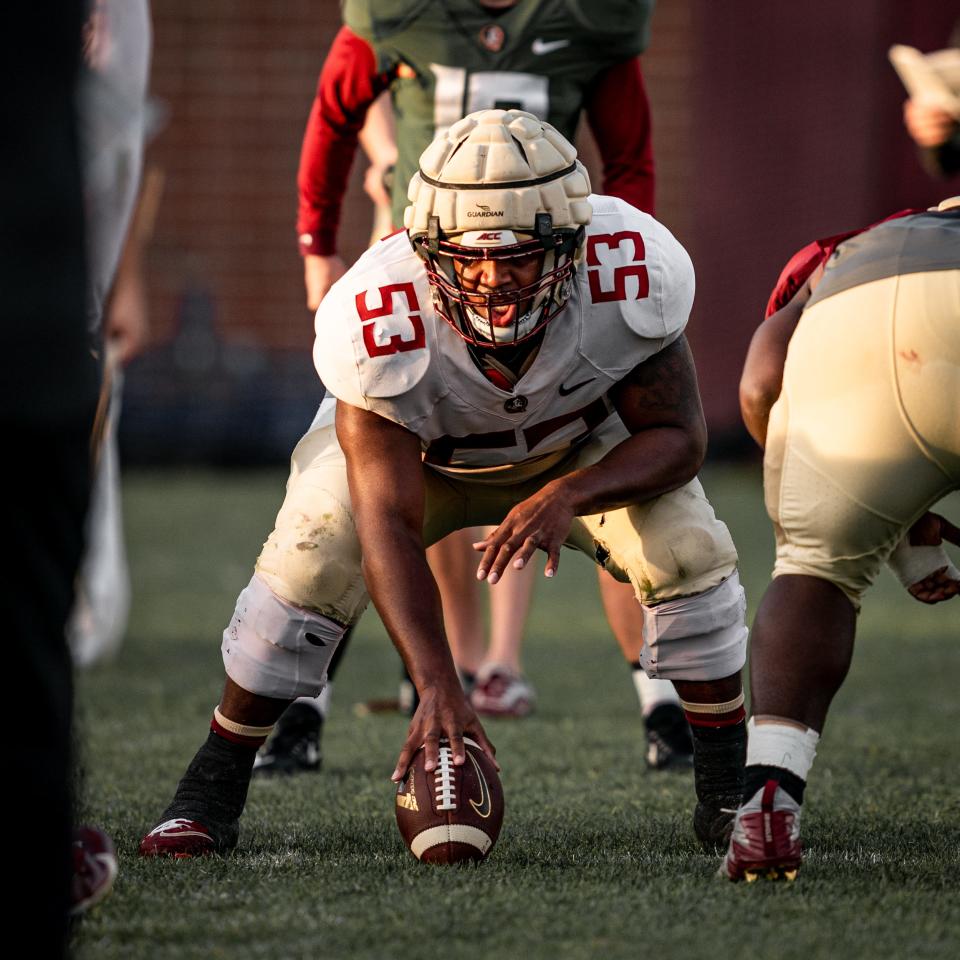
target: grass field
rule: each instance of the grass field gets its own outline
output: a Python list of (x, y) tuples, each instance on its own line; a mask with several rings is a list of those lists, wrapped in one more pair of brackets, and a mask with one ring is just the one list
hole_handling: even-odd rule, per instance
[[(692, 777), (645, 772), (641, 726), (628, 672), (604, 625), (589, 562), (565, 550), (557, 580), (541, 582), (526, 646), (526, 668), (540, 695), (539, 711), (527, 721), (488, 723), (487, 730), (498, 747), (508, 810), (502, 836), (489, 862), (476, 869), (423, 868), (406, 852), (396, 831), (389, 776), (406, 725), (397, 717), (354, 718), (353, 702), (394, 692), (398, 667), (374, 612), (367, 612), (336, 686), (322, 774), (284, 783), (253, 783), (238, 849), (231, 858), (145, 863), (134, 855), (139, 838), (155, 822), (205, 731), (223, 679), (218, 640), (280, 501), (283, 473), (137, 474), (126, 480), (125, 501), (135, 600), (128, 640), (117, 660), (80, 678), (77, 721), (84, 747), (86, 817), (108, 829), (118, 843), (122, 866), (114, 893), (79, 926), (74, 945), (82, 958), (503, 958), (683, 958), (946, 958), (960, 955), (960, 697), (960, 600), (934, 609), (915, 604), (887, 574), (866, 600), (852, 674), (835, 704), (811, 779), (803, 831), (809, 854), (796, 884), (736, 886), (715, 879), (716, 858), (702, 854), (691, 833)], [(704, 485), (737, 540), (752, 615), (771, 566), (772, 544), (755, 467), (720, 468), (707, 472)]]

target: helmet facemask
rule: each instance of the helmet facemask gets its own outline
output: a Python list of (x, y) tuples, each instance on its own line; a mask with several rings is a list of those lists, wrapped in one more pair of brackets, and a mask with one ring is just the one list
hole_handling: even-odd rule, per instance
[(486, 348), (511, 347), (532, 339), (561, 311), (571, 292), (574, 272), (583, 252), (585, 229), (591, 218), (589, 178), (572, 145), (549, 124), (524, 111), (493, 109), (470, 114), (439, 135), (421, 155), (419, 169), (410, 181), (404, 223), (416, 252), (424, 260), (437, 312), (472, 346)]
[[(533, 338), (561, 311), (569, 296), (578, 252), (582, 244), (584, 228), (553, 230), (550, 215), (542, 213), (536, 217), (535, 234), (502, 229), (469, 231), (450, 239), (441, 239), (439, 224), (434, 217), (426, 235), (415, 239), (415, 249), (424, 261), (437, 312), (471, 345), (484, 348), (511, 347)], [(524, 279), (533, 272), (533, 279), (523, 284), (498, 284), (497, 289), (486, 289), (480, 264), (491, 261), (508, 262)], [(495, 323), (496, 319), (510, 306), (514, 309), (511, 323)]]

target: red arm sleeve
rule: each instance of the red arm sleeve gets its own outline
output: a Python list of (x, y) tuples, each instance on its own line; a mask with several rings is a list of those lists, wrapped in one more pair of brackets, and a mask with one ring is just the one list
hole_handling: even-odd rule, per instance
[(588, 93), (585, 106), (589, 123), (597, 142), (603, 163), (603, 192), (622, 199), (648, 213), (654, 214), (654, 171), (650, 111), (639, 56), (604, 69), (597, 78)]
[[(781, 309), (791, 300), (817, 267), (826, 260), (839, 241), (837, 238), (827, 238), (822, 241), (814, 241), (797, 251), (786, 263), (779, 276), (776, 284), (769, 297), (764, 316), (765, 320)], [(854, 234), (839, 235), (845, 240)]]
[(789, 302), (817, 267), (828, 260), (839, 245), (845, 241), (876, 226), (891, 220), (921, 212), (920, 209), (908, 208), (897, 212), (867, 227), (816, 240), (797, 251), (788, 261), (782, 270), (776, 284), (769, 297), (764, 316), (766, 320)]
[(329, 255), (334, 254), (342, 200), (357, 143), (357, 135), (363, 125), (369, 106), (387, 86), (390, 78), (387, 73), (378, 73), (375, 55), (371, 45), (343, 26), (335, 38), (322, 69), (302, 145), (298, 177), (299, 197), (297, 227), (301, 254)]

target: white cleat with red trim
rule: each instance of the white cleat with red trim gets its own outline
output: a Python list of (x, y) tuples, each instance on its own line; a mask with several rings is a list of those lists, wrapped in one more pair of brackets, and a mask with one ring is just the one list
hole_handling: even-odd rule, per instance
[(737, 810), (728, 849), (718, 873), (734, 882), (742, 880), (753, 882), (760, 878), (791, 881), (795, 879), (802, 861), (802, 844), (800, 838), (800, 806), (775, 780), (771, 779)]

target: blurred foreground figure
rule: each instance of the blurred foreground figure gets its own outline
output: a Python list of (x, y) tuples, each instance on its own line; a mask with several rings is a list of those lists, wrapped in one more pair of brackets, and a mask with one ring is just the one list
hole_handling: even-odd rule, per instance
[(83, 7), (79, 1), (52, 4), (18, 4), (5, 11), (0, 70), (0, 121), (7, 144), (0, 154), (0, 265), (5, 340), (0, 377), (0, 408), (6, 447), (3, 529), (16, 552), (5, 565), (2, 582), (5, 665), (9, 716), (29, 718), (29, 734), (10, 737), (5, 747), (6, 821), (16, 825), (6, 833), (4, 852), (16, 875), (4, 893), (7, 936), (40, 958), (64, 955), (71, 874), (70, 728), (72, 704), (71, 666), (64, 633), (82, 547), (90, 481), (89, 444), (98, 387), (98, 368), (90, 353), (84, 318), (85, 288), (83, 219), (75, 102)]
[(547, 553), (546, 577), (557, 573), (561, 545), (577, 549), (633, 590), (633, 617), (646, 638), (641, 660), (648, 674), (674, 681), (694, 733), (695, 833), (707, 846), (725, 840), (741, 787), (746, 728), (740, 674), (746, 652), (745, 601), (730, 533), (714, 513), (696, 477), (705, 453), (706, 433), (692, 358), (683, 334), (694, 295), (694, 271), (684, 248), (652, 217), (615, 198), (590, 195), (588, 176), (572, 145), (550, 125), (523, 111), (486, 110), (459, 120), (428, 147), (410, 184), (405, 230), (372, 247), (332, 289), (318, 311), (314, 359), (329, 396), (295, 451), (284, 504), (222, 639), (226, 682), (206, 741), (191, 761), (168, 807), (140, 845), (143, 856), (226, 852), (236, 844), (255, 754), (292, 698), (320, 694), (336, 649), (371, 597), (421, 697), (392, 777), (402, 778), (415, 751), (425, 744), (427, 771), (436, 767), (440, 738), (447, 738), (454, 764), (465, 762), (464, 734), (494, 753), (461, 686), (448, 645), (440, 594), (426, 557), (426, 547), (459, 528), (494, 524), (493, 532), (472, 546), (481, 556), (474, 577), (495, 584), (534, 565), (534, 551)]
[(122, 524), (117, 430), (122, 389), (122, 367), (143, 348), (146, 337), (146, 311), (141, 262), (142, 230), (130, 229), (140, 185), (145, 137), (146, 97), (152, 40), (148, 0), (97, 0), (91, 6), (84, 28), (80, 99), (80, 126), (87, 235), (88, 273), (87, 323), (104, 369), (94, 448), (94, 480), (85, 554), (67, 634), (76, 665), (86, 667), (116, 651), (126, 630), (130, 591)]
[[(115, 651), (125, 631), (129, 606), (129, 581), (123, 540), (116, 433), (122, 383), (121, 366), (142, 348), (146, 335), (145, 308), (140, 270), (141, 233), (129, 229), (140, 185), (151, 36), (148, 0), (96, 0), (90, 5), (82, 36), (82, 66), (79, 103), (87, 252), (87, 323), (91, 345), (101, 365), (101, 388), (90, 443), (93, 474), (92, 497), (86, 532), (87, 541), (67, 633), (75, 664), (83, 667)], [(96, 904), (110, 891), (119, 868), (112, 840), (97, 827), (81, 826), (74, 831), (71, 912), (78, 915)]]
[(764, 472), (766, 504), (777, 538), (774, 578), (761, 603), (753, 626), (750, 659), (752, 701), (744, 795), (721, 872), (731, 879), (794, 878), (801, 863), (800, 816), (805, 786), (830, 703), (849, 671), (860, 599), (886, 561), (916, 600), (933, 604), (960, 593), (960, 575), (942, 546), (943, 539), (960, 544), (960, 530), (928, 509), (960, 483), (960, 198), (952, 198), (933, 211), (899, 215), (841, 242), (820, 264), (808, 261), (809, 274), (790, 301), (760, 326), (752, 341), (741, 384), (741, 401), (748, 430), (765, 449)]

